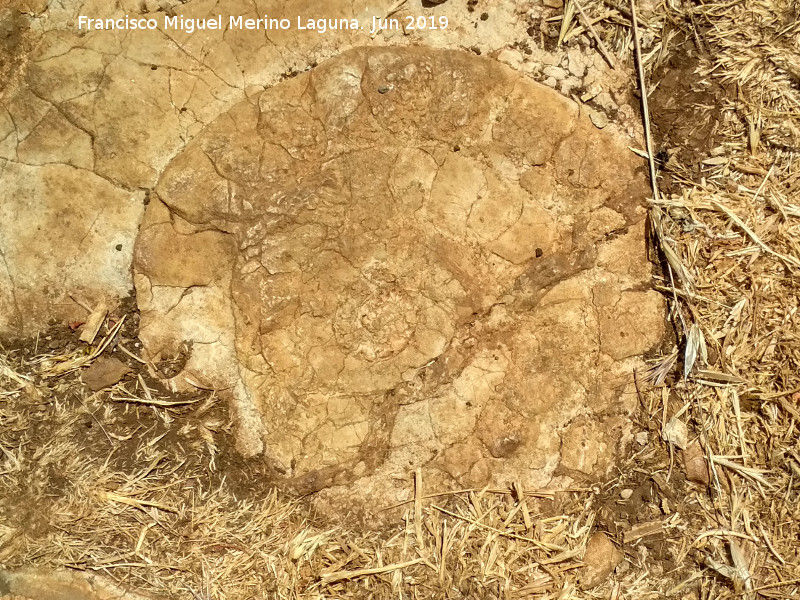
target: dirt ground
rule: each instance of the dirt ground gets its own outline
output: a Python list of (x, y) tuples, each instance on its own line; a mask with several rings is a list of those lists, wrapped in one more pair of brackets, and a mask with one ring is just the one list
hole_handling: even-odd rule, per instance
[[(647, 41), (642, 61), (648, 86), (649, 118), (658, 179), (650, 215), (651, 259), (660, 266), (652, 285), (669, 300), (673, 334), (637, 375), (633, 443), (606, 479), (581, 481), (570, 489), (429, 489), (419, 474), (409, 473), (407, 503), (385, 507), (386, 523), (379, 530), (356, 521), (335, 525), (315, 514), (311, 499), (275, 484), (280, 480), (259, 458), (243, 459), (234, 447), (232, 415), (213, 390), (176, 393), (163, 384), (182, 369), (190, 348), (152, 365), (140, 359), (139, 316), (132, 298), (112, 307), (91, 344), (79, 340), (85, 322), (53, 323), (34, 338), (2, 341), (0, 358), (0, 563), (9, 572), (30, 567), (100, 574), (108, 581), (159, 598), (225, 599), (282, 598), (791, 598), (800, 593), (800, 375), (797, 277), (800, 270), (800, 179), (794, 162), (800, 149), (800, 14), (795, 3), (745, 1), (737, 4), (640, 3), (641, 34)], [(582, 4), (627, 79), (632, 107), (641, 95), (636, 76), (629, 8), (609, 2)], [(532, 23), (530, 47), (556, 49), (563, 3), (550, 0), (540, 22)], [(596, 53), (594, 37), (582, 29), (570, 43)], [(471, 0), (464, 9), (480, 11), (480, 0)], [(578, 15), (570, 27), (584, 27)]]

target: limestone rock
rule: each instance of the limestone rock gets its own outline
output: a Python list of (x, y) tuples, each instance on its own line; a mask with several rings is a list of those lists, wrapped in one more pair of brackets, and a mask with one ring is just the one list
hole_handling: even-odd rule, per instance
[(188, 341), (193, 347), (184, 372), (171, 381), (179, 389), (188, 377), (231, 393), (240, 449), (247, 454), (263, 453), (279, 479), (305, 493), (328, 488), (319, 501), (334, 506), (354, 493), (378, 503), (391, 499), (412, 468), (422, 466), (429, 485), (520, 482), (528, 488), (546, 484), (558, 467), (578, 477), (605, 471), (630, 427), (625, 417), (632, 408), (631, 367), (664, 335), (663, 300), (649, 289), (650, 267), (644, 256), (645, 171), (623, 142), (595, 128), (574, 103), (494, 62), (465, 53), (417, 48), (376, 48), (352, 50), (238, 104), (214, 121), (169, 163), (152, 194), (136, 245), (134, 264), (143, 343), (150, 357), (169, 354)]
[(686, 477), (690, 481), (704, 485), (708, 485), (710, 481), (709, 468), (703, 448), (699, 441), (695, 440), (687, 448), (682, 451), (682, 455)]
[(585, 566), (581, 569), (580, 580), (580, 587), (585, 590), (596, 586), (603, 582), (623, 559), (623, 555), (605, 533), (599, 531), (594, 533), (588, 542), (583, 560)]
[[(523, 39), (527, 25), (518, 15), (528, 4), (522, 0), (501, 3), (492, 13), (491, 26), (473, 27), (472, 16), (458, 3), (450, 2), (427, 8), (425, 13), (448, 19), (449, 27), (412, 31), (389, 29), (374, 37), (370, 32), (373, 17), (385, 17), (396, 0), (327, 0), (323, 14), (309, 0), (232, 0), (211, 5), (201, 0), (159, 0), (111, 2), (8, 0), (0, 3), (0, 293), (0, 336), (33, 336), (53, 318), (69, 323), (85, 315), (76, 298), (91, 306), (104, 299), (128, 296), (132, 287), (131, 250), (149, 192), (168, 163), (209, 123), (243, 99), (257, 96), (263, 89), (358, 44), (423, 44), (438, 47), (478, 46), (486, 53), (503, 50), (511, 39)], [(250, 19), (281, 15), (291, 19), (291, 28), (283, 30), (183, 30), (163, 25), (166, 14), (190, 21), (207, 17), (213, 12), (226, 23), (231, 15)], [(79, 30), (79, 15), (98, 19), (136, 17), (157, 19), (158, 30)], [(321, 32), (297, 28), (296, 16), (324, 16), (333, 19), (357, 19), (362, 28)], [(410, 2), (395, 15), (402, 24), (411, 8)]]
[(69, 293), (87, 298), (91, 302), (106, 295), (127, 296), (131, 287), (129, 271), (133, 253), (133, 241), (144, 209), (142, 192), (126, 191), (87, 171), (63, 164), (32, 166), (14, 162), (0, 162), (0, 328), (19, 334), (30, 333), (30, 327), (47, 322), (53, 304), (62, 304), (60, 314), (74, 320), (85, 316), (85, 310), (65, 297), (64, 282), (69, 280)]
[[(0, 6), (0, 335), (31, 336), (52, 318), (71, 321), (85, 313), (70, 297), (80, 297), (91, 305), (107, 297), (127, 297), (132, 289), (131, 266), (133, 242), (143, 214), (146, 189), (152, 187), (171, 158), (206, 124), (245, 96), (245, 90), (264, 88), (288, 70), (305, 68), (318, 52), (327, 55), (349, 38), (344, 35), (299, 35), (295, 28), (266, 38), (263, 31), (244, 31), (225, 40), (223, 31), (128, 30), (79, 32), (76, 21), (79, 14), (100, 18), (139, 14), (145, 3), (94, 3), (89, 7), (73, 0), (54, 4), (33, 0), (13, 0)], [(235, 0), (218, 9), (226, 19), (230, 13), (250, 17), (279, 11), (306, 12), (306, 2), (298, 1), (288, 10), (285, 2), (259, 5)], [(162, 7), (173, 8), (186, 19), (205, 16), (209, 9), (203, 2), (165, 2), (150, 6), (153, 18), (163, 19)], [(331, 1), (327, 7), (333, 16), (354, 17), (351, 2)]]
[(157, 600), (156, 598), (124, 590), (106, 578), (96, 574), (73, 571), (53, 571), (31, 569), (16, 571), (0, 570), (0, 599), (21, 600)]

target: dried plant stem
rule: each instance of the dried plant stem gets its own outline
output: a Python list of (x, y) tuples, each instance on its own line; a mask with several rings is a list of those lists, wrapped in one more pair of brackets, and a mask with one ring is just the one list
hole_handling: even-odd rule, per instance
[(572, 0), (582, 19), (588, 31), (590, 32), (596, 43), (599, 51), (603, 57), (612, 69), (615, 69), (615, 62), (612, 55), (605, 45), (598, 33), (594, 27), (591, 20), (585, 12), (579, 1), (580, 0)]
[(414, 489), (415, 493), (414, 500), (414, 519), (416, 542), (419, 547), (422, 547), (424, 543), (424, 539), (422, 533), (422, 503), (423, 493), (422, 472), (419, 468), (415, 470), (415, 484)]
[(389, 565), (382, 567), (355, 570), (353, 571), (342, 571), (330, 574), (323, 574), (322, 579), (324, 582), (330, 584), (338, 581), (371, 575), (381, 574), (391, 572), (425, 562), (425, 558), (417, 558), (406, 562)]
[(642, 61), (635, 5), (635, 0), (629, 0), (631, 15), (631, 20), (636, 60), (637, 71), (641, 96), (641, 100), (645, 141), (648, 158), (651, 185), (653, 196), (653, 200), (658, 201), (659, 197), (656, 171), (651, 133), (648, 102), (647, 95), (647, 89), (644, 72), (644, 67)]

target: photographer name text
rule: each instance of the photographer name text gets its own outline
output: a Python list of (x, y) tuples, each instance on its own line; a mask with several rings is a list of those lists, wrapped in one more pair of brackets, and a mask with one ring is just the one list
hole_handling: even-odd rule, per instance
[(128, 16), (117, 18), (93, 18), (82, 15), (78, 17), (78, 30), (134, 30), (138, 29), (183, 31), (188, 34), (202, 30), (240, 30), (244, 31), (261, 30), (265, 31), (294, 29), (322, 34), (329, 32), (347, 30), (368, 30), (371, 35), (386, 30), (432, 30), (447, 29), (449, 23), (446, 16), (406, 16), (395, 18), (380, 18), (375, 16), (365, 25), (355, 18), (307, 18), (299, 16), (295, 19), (283, 18), (273, 18), (266, 15), (262, 18), (246, 18), (242, 16), (230, 16), (225, 19), (222, 15), (206, 18), (191, 18), (178, 15), (172, 16), (164, 15), (162, 20), (154, 18), (132, 18)]

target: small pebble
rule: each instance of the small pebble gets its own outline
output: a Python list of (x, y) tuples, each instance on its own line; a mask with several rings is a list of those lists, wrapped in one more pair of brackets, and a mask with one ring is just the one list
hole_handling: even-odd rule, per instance
[(588, 88), (581, 96), (581, 101), (585, 103), (591, 100), (596, 97), (599, 92), (598, 90), (598, 86), (593, 85)]
[(570, 76), (560, 82), (560, 90), (562, 94), (566, 96), (570, 96), (574, 90), (580, 87), (581, 83), (580, 79)]
[(609, 121), (607, 116), (604, 112), (600, 111), (593, 111), (589, 114), (591, 122), (599, 129), (603, 129), (608, 125)]
[(624, 556), (615, 546), (611, 540), (602, 532), (598, 531), (593, 534), (587, 544), (583, 559), (584, 566), (579, 570), (579, 585), (582, 590), (587, 590), (605, 581), (622, 560)]
[(549, 78), (553, 78), (557, 80), (563, 80), (566, 76), (566, 72), (562, 68), (555, 66), (548, 66), (543, 69), (543, 74)]
[(682, 420), (674, 416), (665, 425), (662, 432), (662, 438), (667, 442), (682, 450), (687, 448), (689, 435), (687, 426)]
[(586, 61), (585, 57), (579, 48), (570, 48), (568, 51), (568, 68), (571, 74), (576, 77), (581, 78), (586, 74)]
[(620, 498), (623, 500), (628, 500), (633, 494), (633, 490), (628, 488), (621, 490), (620, 494)]
[(705, 456), (705, 452), (699, 442), (696, 440), (683, 451), (683, 460), (687, 480), (704, 485), (708, 485), (710, 480), (708, 464)]
[(606, 111), (615, 110), (619, 108), (617, 104), (613, 99), (609, 93), (605, 91), (601, 91), (594, 99), (596, 103)]
[(646, 445), (648, 441), (648, 436), (649, 438), (648, 432), (644, 431), (637, 433), (635, 437), (637, 443), (642, 446)]

